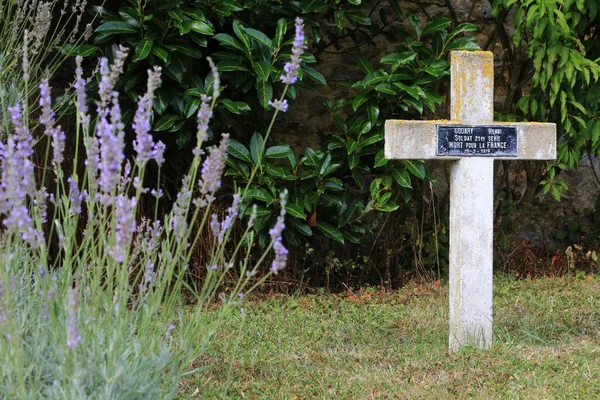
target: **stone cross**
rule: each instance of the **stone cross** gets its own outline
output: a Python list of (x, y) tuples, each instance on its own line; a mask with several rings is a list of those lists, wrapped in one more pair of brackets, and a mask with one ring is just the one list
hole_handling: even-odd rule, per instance
[(543, 160), (556, 158), (556, 125), (549, 123), (496, 123), (493, 119), (493, 53), (482, 51), (456, 51), (451, 53), (451, 121), (419, 121), (387, 120), (385, 126), (385, 157), (389, 159), (426, 159), (451, 160), (450, 194), (449, 348), (454, 352), (465, 346), (473, 346), (485, 349), (490, 348), (492, 343), (493, 222), (493, 175), (494, 159), (530, 159)]

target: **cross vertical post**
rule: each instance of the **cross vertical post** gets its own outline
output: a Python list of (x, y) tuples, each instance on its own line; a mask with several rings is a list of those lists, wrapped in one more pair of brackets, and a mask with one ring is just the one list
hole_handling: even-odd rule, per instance
[[(490, 347), (492, 342), (493, 216), (493, 178), (494, 158), (465, 157), (452, 162), (450, 177), (450, 225), (449, 286), (450, 299), (449, 316), (449, 345), (451, 350), (456, 351), (463, 345), (473, 345), (486, 349)], [(456, 52), (451, 54), (451, 120), (458, 121), (462, 124), (488, 124), (493, 122), (493, 52)]]

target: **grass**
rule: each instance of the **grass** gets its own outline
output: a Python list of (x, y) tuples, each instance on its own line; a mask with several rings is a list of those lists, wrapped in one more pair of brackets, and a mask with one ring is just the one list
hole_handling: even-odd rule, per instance
[(186, 399), (198, 388), (202, 398), (266, 398), (291, 399), (320, 398), (345, 399), (392, 398), (600, 398), (600, 277), (580, 277), (544, 278), (533, 280), (516, 280), (506, 276), (497, 277), (494, 289), (495, 312), (493, 349), (487, 352), (471, 348), (452, 354), (447, 351), (448, 288), (435, 283), (425, 285), (413, 284), (395, 292), (382, 293), (376, 290), (365, 290), (357, 294), (308, 296), (249, 300), (245, 305), (247, 315), (232, 314), (225, 321), (222, 331), (216, 336), (202, 362), (206, 368), (203, 373), (182, 383)]

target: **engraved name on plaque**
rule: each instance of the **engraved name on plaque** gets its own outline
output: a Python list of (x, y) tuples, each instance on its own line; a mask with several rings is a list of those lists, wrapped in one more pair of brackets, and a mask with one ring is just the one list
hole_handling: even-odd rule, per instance
[(446, 125), (436, 125), (437, 137), (437, 149), (436, 154), (439, 156), (498, 156), (517, 157), (517, 127), (511, 126), (492, 125), (488, 126)]

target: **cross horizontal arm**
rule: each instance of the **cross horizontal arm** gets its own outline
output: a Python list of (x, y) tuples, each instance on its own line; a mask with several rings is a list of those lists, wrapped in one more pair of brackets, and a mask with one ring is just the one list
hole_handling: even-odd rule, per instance
[[(385, 158), (390, 159), (436, 159), (455, 160), (462, 157), (441, 155), (436, 154), (437, 144), (436, 125), (464, 125), (453, 121), (441, 120), (423, 121), (387, 120), (385, 124)], [(492, 157), (486, 156), (486, 158), (514, 160), (518, 159), (551, 160), (556, 159), (556, 125), (552, 123), (541, 123), (494, 122), (480, 125), (491, 126), (511, 126), (517, 128), (517, 157), (498, 156)], [(473, 127), (478, 124), (468, 124)]]

